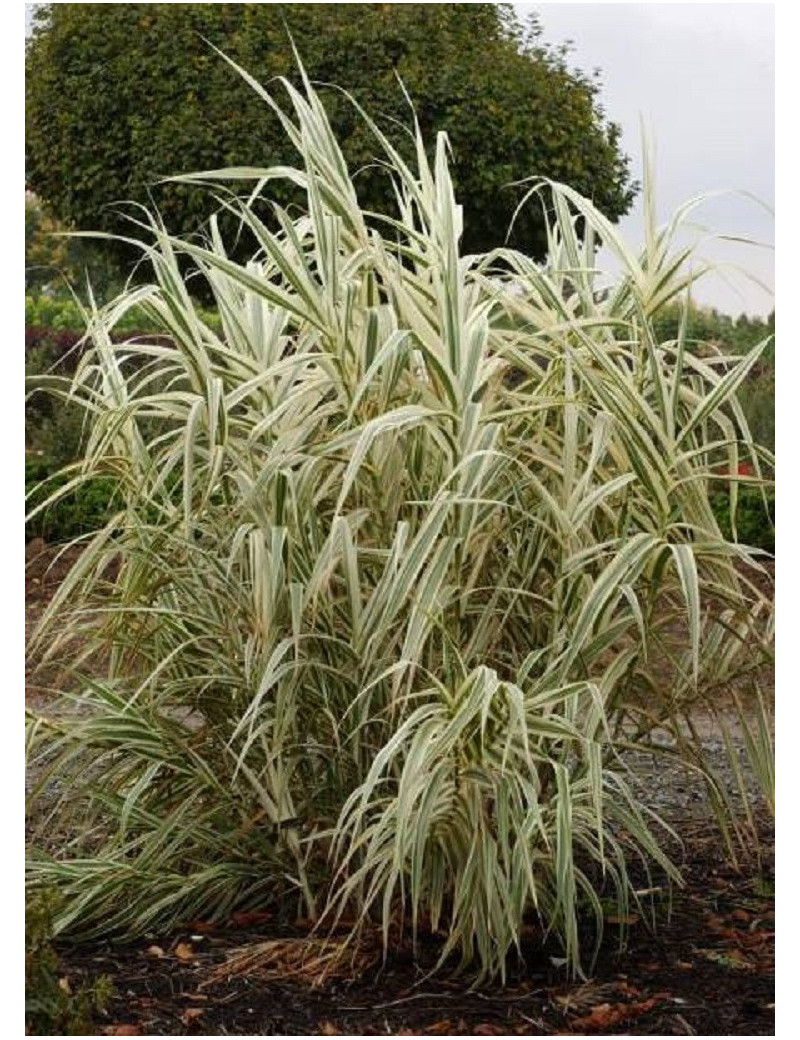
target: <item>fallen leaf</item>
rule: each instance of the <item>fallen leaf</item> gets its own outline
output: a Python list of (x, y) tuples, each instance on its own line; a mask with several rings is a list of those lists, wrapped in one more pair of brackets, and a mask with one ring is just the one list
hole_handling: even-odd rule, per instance
[(605, 917), (606, 923), (617, 925), (623, 925), (628, 926), (637, 924), (641, 920), (639, 916), (635, 914), (617, 915), (612, 914)]
[(263, 910), (254, 910), (252, 911), (242, 911), (232, 914), (230, 921), (233, 926), (239, 928), (248, 928), (271, 921), (274, 917), (273, 913)]
[(330, 1036), (335, 1035), (342, 1035), (336, 1026), (331, 1022), (327, 1020), (319, 1024), (319, 1035), (326, 1035)]
[(110, 1026), (106, 1031), (105, 1035), (116, 1036), (137, 1036), (141, 1035), (138, 1026), (131, 1024), (120, 1024)]
[(196, 956), (193, 948), (190, 943), (179, 942), (175, 948), (174, 953), (178, 959), (185, 962), (194, 960)]
[(571, 1025), (576, 1028), (595, 1029), (603, 1028), (606, 1025), (611, 1023), (612, 1015), (612, 1005), (608, 1003), (603, 1003), (596, 1006), (589, 1015), (583, 1016), (572, 1020)]
[(630, 984), (626, 979), (622, 979), (616, 988), (619, 992), (631, 997), (639, 996), (641, 992), (638, 988)]
[(152, 945), (146, 949), (146, 956), (151, 958), (158, 959), (165, 957), (165, 951), (160, 946), (156, 945)]
[(765, 932), (753, 931), (739, 934), (739, 945), (748, 948), (754, 948), (765, 945), (771, 945), (774, 938), (775, 932)]
[(425, 1028), (424, 1033), (431, 1035), (451, 1035), (452, 1022), (448, 1019), (444, 1019), (436, 1022)]
[(661, 995), (643, 1001), (627, 1004), (611, 1005), (606, 1003), (596, 1006), (589, 1015), (572, 1020), (570, 1024), (574, 1030), (578, 1028), (588, 1031), (597, 1031), (614, 1027), (633, 1018), (637, 1018), (651, 1011), (661, 1001)]
[(696, 949), (694, 952), (705, 959), (724, 967), (731, 968), (736, 970), (753, 971), (754, 969), (753, 965), (745, 959), (739, 950), (731, 950), (723, 951), (712, 949)]
[(532, 994), (535, 989), (535, 984), (529, 981), (513, 986), (509, 986), (505, 988), (504, 993), (507, 996), (526, 996)]
[(474, 1028), (473, 1035), (482, 1035), (493, 1036), (504, 1035), (503, 1029), (490, 1023), (479, 1023)]
[(183, 926), (188, 931), (203, 934), (209, 934), (219, 930), (219, 926), (207, 921), (199, 920), (193, 920), (188, 922)]
[(732, 911), (731, 917), (735, 920), (742, 922), (749, 923), (751, 918), (751, 914), (745, 910), (740, 908), (738, 908)]
[(690, 970), (694, 968), (693, 962), (683, 961), (676, 961), (676, 967), (682, 970)]
[(63, 977), (58, 980), (58, 985), (59, 989), (63, 992), (68, 995), (72, 995), (72, 990), (69, 981), (68, 977)]
[(187, 1008), (181, 1017), (181, 1019), (184, 1025), (190, 1025), (192, 1021), (198, 1018), (204, 1014), (206, 1009), (202, 1008)]

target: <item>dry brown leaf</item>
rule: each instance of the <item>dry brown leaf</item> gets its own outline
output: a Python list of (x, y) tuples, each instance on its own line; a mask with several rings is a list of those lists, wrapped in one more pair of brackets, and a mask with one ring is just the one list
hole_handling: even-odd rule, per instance
[(193, 948), (191, 944), (181, 942), (175, 947), (174, 954), (179, 960), (186, 962), (195, 960), (196, 956)]
[(639, 1017), (651, 1011), (663, 997), (660, 995), (641, 1002), (614, 1005), (602, 1004), (595, 1007), (589, 1015), (573, 1020), (570, 1024), (573, 1029), (580, 1029), (593, 1032), (614, 1027), (633, 1018)]
[(156, 945), (152, 945), (147, 948), (145, 955), (150, 958), (159, 959), (165, 957), (165, 952), (162, 947)]
[(329, 1036), (338, 1035), (342, 1035), (337, 1027), (330, 1021), (327, 1020), (319, 1024), (319, 1035), (325, 1035)]
[(198, 1018), (204, 1014), (206, 1009), (202, 1008), (187, 1008), (181, 1017), (181, 1019), (184, 1025), (190, 1025), (192, 1021)]
[(230, 922), (233, 927), (240, 928), (248, 928), (271, 921), (275, 915), (271, 912), (262, 910), (255, 910), (251, 911), (243, 911), (237, 912), (231, 915)]
[(609, 924), (631, 926), (637, 924), (640, 919), (639, 915), (633, 914), (628, 914), (618, 915), (612, 914), (605, 917), (605, 921)]
[(209, 934), (218, 931), (219, 927), (213, 923), (201, 920), (193, 920), (186, 923), (184, 926), (187, 931), (203, 934)]
[(451, 1035), (452, 1022), (448, 1019), (444, 1019), (436, 1022), (429, 1026), (425, 1026), (425, 1034), (430, 1035)]
[(105, 1035), (116, 1036), (137, 1036), (141, 1035), (138, 1025), (122, 1023), (123, 1024), (112, 1025), (106, 1030)]

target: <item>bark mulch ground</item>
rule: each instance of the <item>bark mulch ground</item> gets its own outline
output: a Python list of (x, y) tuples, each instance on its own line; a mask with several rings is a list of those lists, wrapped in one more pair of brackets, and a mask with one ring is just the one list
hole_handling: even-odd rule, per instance
[[(690, 836), (685, 890), (673, 893), (671, 911), (662, 906), (656, 932), (642, 918), (628, 921), (628, 947), (622, 952), (612, 936), (620, 930), (612, 915), (607, 923), (608, 941), (586, 981), (569, 981), (555, 951), (543, 951), (531, 941), (524, 966), (515, 967), (505, 987), (497, 985), (475, 988), (446, 975), (426, 978), (407, 947), (353, 979), (330, 977), (318, 985), (298, 979), (289, 956), (295, 944), (309, 941), (302, 929), (276, 928), (267, 920), (255, 927), (243, 916), (220, 930), (190, 929), (169, 937), (155, 936), (134, 946), (114, 947), (108, 944), (61, 949), (63, 971), (73, 987), (106, 974), (116, 990), (105, 1016), (97, 1020), (97, 1031), (109, 1035), (684, 1035), (775, 1035), (773, 874), (765, 861), (737, 871), (720, 864), (717, 843), (700, 834)], [(253, 949), (272, 939), (270, 971), (225, 969), (226, 958), (243, 947)], [(436, 954), (431, 944), (422, 943), (420, 961), (431, 966)], [(771, 835), (762, 834), (762, 855), (771, 855)]]

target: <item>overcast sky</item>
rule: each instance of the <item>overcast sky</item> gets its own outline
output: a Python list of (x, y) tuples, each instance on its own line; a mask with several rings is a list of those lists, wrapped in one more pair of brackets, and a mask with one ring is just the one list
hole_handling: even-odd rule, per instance
[[(641, 119), (656, 147), (658, 216), (665, 220), (678, 205), (696, 194), (723, 189), (753, 194), (770, 208), (774, 208), (774, 4), (757, 3), (546, 3), (514, 5), (521, 15), (538, 10), (548, 43), (573, 42), (572, 65), (585, 71), (601, 70), (600, 100), (610, 119), (621, 125), (623, 150), (632, 157), (635, 178), (642, 178)], [(725, 264), (724, 274), (707, 277), (696, 289), (696, 299), (730, 313), (767, 314), (774, 306), (774, 297), (728, 265), (741, 266), (772, 290), (774, 283), (773, 249), (712, 241), (704, 243), (701, 256)], [(751, 200), (732, 194), (711, 201), (696, 214), (696, 222), (710, 232), (748, 237), (771, 247), (774, 242), (773, 214)], [(622, 227), (634, 244), (642, 238), (639, 206), (622, 221)], [(26, 32), (29, 24), (28, 9), (35, 5), (26, 5)]]
[[(665, 220), (680, 203), (697, 194), (724, 189), (750, 193), (774, 209), (775, 144), (774, 137), (774, 4), (614, 3), (515, 4), (520, 14), (538, 10), (546, 43), (574, 42), (572, 65), (586, 71), (601, 70), (601, 102), (609, 117), (621, 125), (623, 150), (632, 157), (635, 177), (642, 178), (641, 120), (656, 146), (658, 217)], [(741, 235), (772, 246), (774, 242), (774, 215), (754, 202), (731, 194), (711, 201), (697, 212), (695, 221), (716, 234)], [(774, 306), (774, 297), (735, 271), (725, 269), (725, 277), (709, 276), (696, 287), (696, 298), (729, 313), (767, 314)], [(774, 289), (773, 250), (711, 241), (704, 244), (700, 255), (726, 265), (739, 265)], [(639, 206), (620, 225), (633, 241), (640, 241), (642, 225)]]

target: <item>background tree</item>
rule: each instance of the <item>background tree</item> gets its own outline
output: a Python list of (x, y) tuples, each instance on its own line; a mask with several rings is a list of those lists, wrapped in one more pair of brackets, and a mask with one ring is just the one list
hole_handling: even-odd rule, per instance
[[(266, 4), (133, 4), (50, 4), (39, 7), (26, 54), (26, 175), (55, 216), (86, 230), (129, 231), (120, 219), (120, 200), (156, 202), (170, 230), (186, 234), (200, 225), (215, 205), (204, 191), (182, 185), (158, 185), (158, 179), (175, 173), (237, 165), (269, 165), (293, 158), (276, 118), (208, 44), (216, 45), (264, 84), (277, 75), (297, 79), (287, 28), (312, 79), (345, 88), (367, 109), (381, 114), (381, 123), (399, 147), (410, 150), (410, 111), (397, 77), (405, 84), (428, 142), (436, 129), (448, 131), (453, 150), (455, 184), (465, 208), (465, 249), (478, 252), (502, 243), (523, 189), (509, 184), (535, 174), (565, 181), (590, 198), (613, 220), (627, 212), (637, 191), (619, 147), (620, 128), (606, 120), (599, 99), (600, 80), (569, 69), (567, 49), (545, 45), (536, 18), (522, 26), (510, 5)], [(391, 207), (393, 196), (388, 176), (373, 164), (375, 147), (351, 103), (332, 88), (323, 93), (363, 203), (374, 209)], [(516, 222), (512, 243), (539, 257), (545, 248), (541, 213), (529, 205)], [(276, 184), (276, 199), (290, 205), (289, 188)]]

